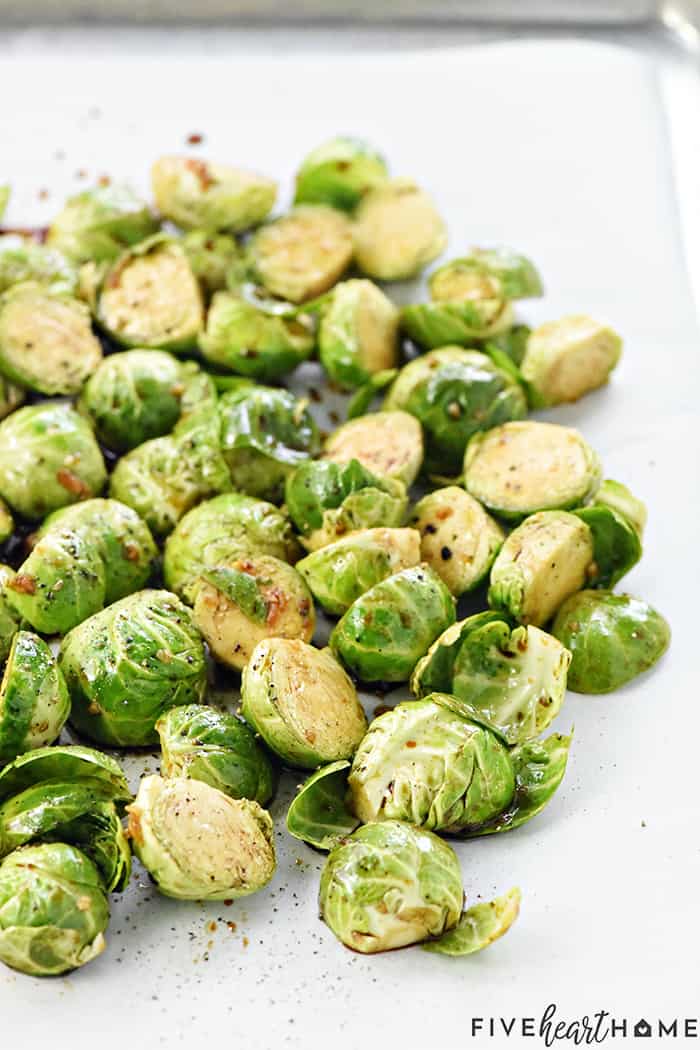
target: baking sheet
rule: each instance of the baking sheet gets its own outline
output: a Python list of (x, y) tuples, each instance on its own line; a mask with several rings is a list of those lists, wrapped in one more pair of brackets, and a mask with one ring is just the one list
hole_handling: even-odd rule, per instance
[[(365, 135), (385, 149), (395, 172), (413, 175), (431, 190), (448, 220), (451, 254), (473, 243), (514, 245), (534, 257), (546, 278), (547, 298), (521, 307), (523, 319), (535, 322), (582, 310), (611, 321), (626, 337), (625, 357), (610, 387), (547, 417), (579, 427), (602, 455), (607, 474), (622, 479), (649, 503), (650, 517), (644, 560), (625, 581), (625, 588), (651, 601), (670, 618), (675, 635), (671, 651), (656, 671), (606, 699), (569, 695), (556, 727), (576, 730), (569, 771), (547, 812), (515, 833), (457, 845), (470, 902), (522, 886), (523, 914), (508, 936), (483, 954), (462, 960), (441, 959), (413, 949), (368, 959), (343, 950), (317, 918), (316, 895), (322, 857), (288, 837), (283, 828), (284, 794), (275, 802), (279, 871), (269, 888), (229, 907), (168, 901), (138, 872), (128, 892), (115, 900), (107, 950), (96, 962), (68, 978), (38, 981), (0, 969), (0, 1010), (4, 1046), (50, 1040), (54, 1048), (205, 1045), (215, 1040), (249, 1048), (395, 1046), (405, 1048), (538, 1046), (521, 1025), (555, 1003), (557, 1019), (574, 1020), (602, 1009), (631, 1025), (643, 1014), (652, 1022), (697, 1016), (700, 852), (696, 780), (699, 710), (695, 677), (698, 507), (698, 327), (686, 267), (673, 158), (678, 156), (654, 64), (631, 54), (594, 45), (529, 43), (420, 54), (169, 62), (165, 59), (86, 62), (7, 60), (0, 67), (0, 97), (14, 101), (0, 113), (0, 180), (15, 184), (9, 221), (41, 222), (57, 209), (60, 199), (103, 174), (128, 178), (145, 191), (148, 166), (158, 153), (180, 150), (191, 131), (206, 135), (199, 152), (278, 174), (286, 187), (307, 148), (338, 131)], [(498, 1026), (500, 1017), (517, 1020), (509, 1039)], [(485, 1018), (486, 1030), (472, 1035), (474, 1018)], [(407, 302), (416, 289), (401, 287), (396, 296)]]

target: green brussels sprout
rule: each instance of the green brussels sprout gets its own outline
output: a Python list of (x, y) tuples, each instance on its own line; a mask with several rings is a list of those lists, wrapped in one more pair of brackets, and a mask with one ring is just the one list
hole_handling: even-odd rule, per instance
[(352, 228), (350, 222), (342, 213), (324, 205), (301, 205), (288, 214), (260, 228), (255, 234), (249, 247), (249, 253), (252, 275), (273, 295), (293, 303), (301, 303), (315, 298), (328, 290), (339, 280), (350, 264), (353, 255)]
[(342, 616), (357, 598), (382, 580), (403, 569), (418, 565), (421, 561), (420, 536), (413, 528), (370, 528), (354, 532), (343, 538), (314, 551), (297, 563), (296, 568), (306, 581), (314, 597), (325, 611), (333, 615)]
[(350, 671), (363, 681), (403, 682), (408, 680), (416, 664), (435, 640), (455, 619), (454, 599), (441, 579), (428, 567), (420, 566), (403, 570), (381, 581), (357, 599), (334, 628), (329, 641), (332, 650)]
[(7, 598), (15, 613), (37, 630), (47, 634), (64, 633), (109, 604), (141, 588), (146, 584), (154, 566), (157, 550), (148, 528), (133, 510), (114, 500), (93, 499), (60, 510), (49, 516), (39, 531), (35, 545), (14, 579), (7, 583)]
[(449, 627), (434, 643), (417, 665), (411, 678), (411, 691), (419, 698), (435, 693), (450, 694), (464, 702), (464, 714), (476, 721), (484, 720), (511, 745), (539, 736), (559, 713), (564, 700), (571, 654), (557, 639), (534, 626), (514, 626), (498, 612), (482, 612)]
[(109, 920), (108, 902), (98, 870), (90, 859), (73, 846), (60, 843), (48, 843), (17, 850), (3, 860), (0, 866), (0, 960), (12, 968), (33, 976), (45, 976), (61, 974), (81, 966), (98, 956), (105, 948), (104, 932)]
[(290, 523), (284, 514), (273, 504), (237, 493), (224, 493), (190, 510), (182, 519), (166, 542), (163, 568), (165, 582), (170, 589), (190, 603), (194, 600), (200, 576), (205, 569), (211, 569), (245, 551), (271, 555), (284, 561), (293, 562), (298, 554)]
[(533, 330), (528, 340), (521, 366), (522, 375), (527, 383), (531, 401), (534, 407), (543, 407), (576, 401), (585, 394), (604, 385), (620, 359), (622, 348), (622, 339), (613, 329), (594, 320), (586, 315), (571, 315), (556, 321), (546, 323)]
[(193, 608), (193, 619), (215, 658), (226, 665), (240, 671), (247, 664), (258, 641), (274, 637), (311, 641), (315, 628), (315, 612), (311, 594), (305, 582), (292, 566), (270, 555), (250, 552), (202, 570), (196, 589)]
[(0, 420), (11, 414), (14, 410), (22, 405), (26, 398), (26, 391), (22, 388), (12, 383), (0, 374)]
[(159, 225), (145, 203), (141, 200), (125, 185), (99, 186), (82, 192), (68, 199), (63, 209), (54, 219), (49, 229), (47, 241), (48, 245), (59, 250), (73, 263), (113, 261), (123, 249), (138, 243), (156, 232)]
[(129, 833), (135, 852), (155, 881), (161, 893), (174, 898), (190, 900), (223, 900), (241, 897), (259, 890), (271, 880), (276, 866), (272, 819), (256, 801), (235, 799), (202, 781), (185, 778), (162, 779), (159, 775), (142, 778), (136, 800), (129, 807)]
[(350, 459), (339, 464), (332, 461), (308, 461), (299, 466), (286, 480), (285, 499), (289, 515), (303, 538), (302, 542), (307, 549), (313, 551), (332, 543), (349, 532), (385, 525), (390, 527), (402, 525), (408, 502), (405, 485), (398, 480), (377, 476), (355, 459)]
[(144, 746), (157, 742), (156, 721), (168, 708), (202, 700), (206, 686), (205, 649), (187, 608), (176, 596), (166, 591), (143, 590), (118, 601), (78, 625), (63, 639), (59, 659), (72, 701), (71, 722), (80, 733), (103, 744), (121, 746)]
[(476, 588), (487, 574), (504, 540), (504, 534), (501, 528), (467, 492), (456, 486), (449, 486), (434, 491), (421, 499), (414, 507), (408, 523), (420, 533), (420, 556), (445, 583), (456, 598)]
[(488, 356), (478, 351), (449, 346), (428, 353), (412, 361), (403, 368), (392, 385), (384, 403), (386, 409), (401, 409), (415, 417), (422, 424), (426, 446), (426, 469), (443, 474), (460, 472), (466, 446), (472, 436), (479, 431), (525, 416), (527, 411), (526, 399), (521, 387), (509, 374), (492, 362)]
[(334, 848), (328, 857), (321, 876), (319, 903), (322, 918), (342, 943), (361, 953), (373, 953), (402, 947), (440, 936), (457, 925), (462, 909), (464, 895), (460, 867), (455, 851), (437, 836), (399, 821), (389, 820), (360, 828)]
[(318, 429), (305, 403), (286, 390), (260, 386), (252, 388), (231, 391), (221, 396), (219, 406), (221, 448), (234, 488), (249, 495), (277, 503), (282, 501), (286, 479), (299, 464), (317, 454), (319, 446)]
[(529, 420), (505, 423), (471, 438), (464, 459), (464, 480), (467, 491), (494, 513), (507, 519), (518, 520), (536, 511), (566, 509), (582, 505), (594, 495), (600, 484), (600, 464), (596, 454), (576, 430), (555, 424)]
[(568, 687), (577, 693), (598, 694), (610, 692), (622, 686), (653, 666), (668, 648), (670, 641), (670, 628), (664, 617), (645, 602), (626, 594), (614, 594), (608, 591), (582, 590), (568, 599), (559, 609), (552, 628), (553, 633), (572, 653)]
[(31, 519), (40, 518), (61, 507), (98, 494), (104, 485), (107, 475), (103, 458), (89, 423), (68, 404), (60, 402), (44, 402), (21, 408), (0, 423), (0, 494), (14, 510)]
[(106, 272), (97, 291), (96, 314), (97, 321), (107, 334), (123, 347), (175, 350), (195, 349), (204, 324), (204, 305), (201, 291), (184, 249), (177, 241), (162, 235), (155, 235), (121, 254)]
[(180, 242), (187, 256), (192, 270), (199, 282), (206, 297), (227, 287), (227, 277), (231, 267), (240, 260), (240, 248), (235, 238), (226, 234), (218, 234), (205, 230), (195, 229), (183, 235)]
[(10, 566), (0, 563), (0, 663), (5, 661), (9, 653), (13, 638), (19, 626), (18, 618), (10, 602), (7, 589), (9, 584), (15, 577), (15, 572)]
[(371, 281), (354, 279), (339, 283), (333, 290), (330, 301), (322, 316), (318, 339), (320, 360), (330, 379), (346, 390), (359, 387), (367, 383), (373, 375), (394, 368), (398, 362), (398, 310), (389, 298)]
[(170, 709), (156, 723), (162, 753), (161, 772), (164, 777), (187, 777), (202, 781), (232, 797), (252, 799), (263, 805), (271, 798), (273, 791), (273, 770), (266, 753), (257, 743), (254, 734), (246, 724), (233, 715), (202, 705), (192, 704)]
[(0, 498), (0, 543), (3, 543), (11, 537), (14, 531), (15, 525), (12, 513), (5, 501)]
[(607, 478), (601, 484), (595, 495), (594, 503), (597, 505), (606, 506), (610, 508), (625, 519), (636, 531), (641, 541), (647, 521), (647, 512), (645, 504), (633, 495), (629, 489), (622, 483)]
[(520, 623), (541, 626), (547, 623), (569, 596), (583, 588), (593, 567), (594, 557), (593, 537), (588, 525), (575, 515), (564, 511), (542, 511), (528, 517), (507, 537), (492, 566), (488, 599), (491, 606), (508, 614)]
[(0, 684), (0, 765), (7, 763), (23, 753), (53, 743), (58, 736), (69, 715), (70, 702), (65, 682), (51, 651), (44, 641), (28, 631), (18, 630), (13, 635)]
[(257, 644), (243, 673), (241, 689), (242, 714), (274, 752), (290, 765), (312, 769), (322, 764), (351, 758), (367, 729), (367, 721), (354, 686), (345, 672), (327, 649), (319, 650), (297, 639), (269, 638)]
[(123, 771), (114, 758), (92, 748), (79, 745), (56, 745), (32, 750), (20, 755), (0, 771), (0, 801), (10, 798), (33, 786), (55, 781), (70, 784), (86, 781), (93, 785), (101, 785), (100, 795), (104, 798), (119, 803), (131, 800), (131, 793)]
[(423, 437), (420, 425), (411, 415), (402, 411), (381, 411), (357, 417), (340, 426), (327, 440), (324, 447), (323, 458), (341, 464), (357, 460), (368, 470), (381, 477), (398, 479), (408, 487), (415, 481), (423, 462)]
[(440, 302), (453, 302), (476, 301), (495, 298), (510, 300), (543, 296), (543, 285), (539, 274), (533, 263), (527, 257), (503, 247), (494, 249), (474, 249), (466, 256), (453, 260), (434, 271), (429, 280), (429, 288), (432, 300)]
[(517, 888), (513, 888), (506, 894), (492, 901), (476, 904), (463, 912), (457, 926), (447, 932), (438, 939), (422, 945), (423, 950), (453, 957), (461, 957), (482, 950), (504, 935), (509, 930), (519, 913), (522, 892)]
[(367, 142), (353, 137), (339, 136), (323, 143), (310, 152), (302, 163), (296, 175), (294, 204), (324, 204), (347, 211), (352, 211), (367, 191), (386, 181), (388, 174), (385, 161)]
[(289, 806), (286, 819), (287, 830), (294, 837), (311, 845), (320, 850), (329, 850), (346, 838), (359, 826), (359, 819), (349, 812), (346, 804), (347, 780), (350, 761), (342, 760), (323, 766), (310, 775), (301, 787)]
[(409, 279), (417, 276), (425, 266), (441, 254), (448, 242), (445, 226), (430, 197), (408, 178), (397, 178), (385, 181), (369, 190), (363, 197), (357, 208), (353, 230), (355, 260), (360, 270), (369, 277), (386, 281)]
[(205, 359), (213, 364), (240, 374), (265, 381), (277, 379), (291, 371), (310, 356), (315, 343), (313, 322), (307, 314), (287, 318), (267, 313), (229, 292), (221, 291), (214, 295), (207, 317), (206, 331), (199, 338), (199, 347)]
[(162, 215), (184, 229), (203, 229), (209, 231), (241, 232), (257, 225), (264, 220), (273, 207), (277, 191), (277, 183), (269, 178), (225, 165), (182, 156), (163, 156), (154, 163), (151, 170), (152, 191), (157, 207)]
[(14, 286), (0, 298), (0, 368), (9, 379), (37, 392), (47, 395), (77, 395), (85, 381), (95, 370), (102, 359), (101, 345), (92, 332), (90, 314), (85, 304), (31, 282)]
[(508, 332), (513, 324), (513, 310), (509, 301), (502, 299), (483, 299), (458, 302), (431, 302), (411, 304), (402, 308), (400, 316), (400, 326), (403, 332), (424, 348), (432, 350), (448, 346), (473, 347), (475, 343), (496, 338)]
[(0, 293), (21, 282), (34, 282), (55, 292), (70, 295), (75, 294), (78, 286), (78, 273), (76, 267), (59, 251), (28, 238), (14, 235), (0, 236)]

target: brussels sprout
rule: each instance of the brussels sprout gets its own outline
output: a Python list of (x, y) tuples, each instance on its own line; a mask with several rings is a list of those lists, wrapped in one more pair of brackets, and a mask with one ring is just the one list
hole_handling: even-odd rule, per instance
[(294, 204), (325, 204), (347, 211), (352, 211), (367, 191), (386, 181), (388, 173), (385, 161), (367, 142), (356, 138), (340, 136), (323, 143), (309, 153), (297, 171)]
[(370, 528), (351, 533), (346, 537), (314, 551), (297, 564), (297, 569), (307, 583), (314, 597), (325, 611), (333, 615), (342, 615), (358, 597), (382, 580), (403, 569), (418, 565), (421, 561), (420, 536), (414, 529), (400, 528)]
[(274, 380), (291, 371), (311, 355), (315, 342), (313, 322), (306, 314), (287, 318), (265, 312), (229, 292), (221, 291), (214, 295), (208, 314), (206, 329), (199, 340), (200, 350), (207, 361), (240, 374), (264, 380)]
[(345, 800), (347, 789), (347, 777), (351, 762), (344, 760), (328, 764), (314, 772), (303, 784), (289, 806), (286, 819), (287, 830), (292, 836), (321, 850), (329, 850), (346, 838), (358, 827), (360, 822), (347, 808)]
[(199, 282), (206, 296), (210, 296), (217, 291), (225, 289), (227, 285), (227, 276), (232, 266), (240, 260), (240, 249), (235, 238), (225, 234), (216, 234), (206, 230), (194, 230), (185, 234), (180, 242), (187, 256), (192, 270)]
[(57, 293), (72, 295), (76, 292), (78, 281), (77, 268), (58, 250), (37, 243), (32, 239), (11, 235), (0, 236), (0, 293), (17, 284), (28, 281), (35, 282)]
[(120, 803), (131, 799), (131, 794), (122, 769), (114, 758), (92, 748), (79, 745), (56, 745), (28, 751), (0, 770), (0, 800), (5, 800), (35, 785), (56, 781), (69, 784), (86, 781), (93, 785), (100, 784), (102, 797)]
[(90, 426), (70, 405), (60, 402), (44, 402), (21, 408), (0, 423), (0, 494), (14, 510), (31, 519), (39, 518), (56, 509), (99, 493), (107, 478), (104, 461)]
[(338, 284), (333, 291), (330, 302), (323, 314), (319, 330), (319, 354), (321, 362), (330, 379), (346, 389), (362, 386), (375, 374), (395, 367), (398, 362), (398, 310), (388, 297), (371, 281), (353, 279)]
[(572, 657), (569, 675), (569, 688), (578, 693), (598, 694), (613, 691), (652, 667), (666, 651), (670, 642), (670, 628), (663, 616), (643, 601), (626, 594), (616, 594), (606, 591), (583, 590), (569, 598), (559, 609), (552, 628), (553, 634), (571, 651)]
[(529, 516), (506, 539), (492, 566), (488, 599), (491, 606), (508, 614), (522, 624), (545, 625), (568, 597), (583, 587), (593, 566), (594, 550), (591, 529), (575, 515), (567, 512), (544, 511)]
[(518, 888), (514, 888), (506, 894), (492, 901), (479, 903), (463, 912), (457, 926), (435, 941), (425, 943), (422, 947), (427, 951), (454, 957), (459, 957), (471, 954), (487, 947), (506, 933), (518, 916), (522, 894)]
[(302, 542), (308, 550), (316, 550), (353, 531), (382, 525), (397, 526), (402, 524), (408, 502), (405, 486), (402, 482), (389, 478), (378, 477), (354, 458), (340, 464), (330, 461), (309, 461), (300, 465), (286, 481), (285, 498), (290, 517), (304, 538)]
[(555, 424), (531, 421), (505, 423), (471, 439), (465, 454), (464, 469), (465, 487), (470, 494), (495, 513), (507, 519), (517, 520), (536, 511), (562, 509), (580, 506), (594, 495), (600, 484), (600, 464), (596, 454), (576, 430)]
[(414, 482), (421, 468), (423, 460), (423, 439), (420, 424), (408, 413), (400, 411), (383, 411), (360, 416), (342, 425), (329, 437), (324, 447), (323, 458), (342, 464), (357, 460), (366, 468), (381, 477), (398, 479), (408, 486)]
[(302, 205), (288, 214), (260, 228), (254, 236), (249, 249), (253, 275), (274, 295), (293, 303), (301, 303), (324, 293), (338, 281), (350, 264), (353, 252), (351, 224), (342, 213), (323, 205)]
[(464, 894), (458, 858), (452, 848), (436, 836), (401, 822), (392, 820), (360, 828), (332, 850), (321, 875), (319, 903), (322, 917), (341, 942), (361, 953), (372, 953), (406, 946), (439, 936), (456, 926), (461, 913)]
[(262, 737), (271, 749), (290, 765), (312, 769), (321, 764), (350, 758), (365, 734), (367, 722), (355, 689), (347, 675), (327, 649), (319, 650), (299, 640), (274, 638), (259, 643), (243, 673), (241, 691), (243, 715)]
[(151, 172), (152, 190), (157, 207), (162, 215), (184, 229), (202, 228), (208, 231), (244, 231), (262, 222), (274, 206), (277, 190), (277, 182), (263, 176), (225, 165), (182, 156), (163, 156), (154, 163)]
[(135, 852), (154, 879), (163, 894), (180, 899), (197, 900), (222, 900), (245, 896), (262, 888), (273, 876), (276, 864), (272, 820), (256, 801), (234, 799), (204, 782), (185, 778), (163, 779), (157, 776), (148, 776), (141, 780), (136, 800), (129, 807), (129, 831)]
[(629, 489), (624, 484), (607, 478), (601, 484), (595, 495), (594, 504), (609, 507), (619, 515), (625, 518), (637, 533), (641, 541), (647, 521), (647, 512), (645, 504), (633, 495)]
[(430, 302), (406, 305), (400, 312), (400, 328), (412, 339), (423, 347), (432, 350), (451, 345), (459, 347), (473, 347), (476, 342), (492, 339), (507, 332), (513, 323), (513, 312), (511, 304), (507, 300), (497, 299), (484, 299), (459, 302)]
[(293, 561), (298, 552), (289, 521), (281, 511), (272, 504), (236, 493), (225, 493), (199, 505), (185, 515), (166, 542), (163, 568), (165, 581), (168, 587), (189, 602), (194, 600), (199, 578), (204, 569), (211, 569), (246, 550), (270, 555), (285, 561)]
[(75, 847), (60, 842), (27, 847), (16, 851), (0, 863), (0, 960), (10, 967), (33, 976), (58, 975), (83, 965), (103, 952), (105, 945), (104, 933), (109, 919), (108, 901), (98, 872), (92, 861)]
[(299, 464), (317, 453), (319, 445), (318, 430), (305, 402), (297, 399), (287, 390), (259, 386), (254, 388), (230, 391), (219, 399), (219, 417), (221, 425), (221, 448), (235, 488), (252, 496), (276, 502), (282, 501), (286, 479)]
[(510, 744), (519, 743), (539, 735), (557, 716), (564, 700), (571, 654), (554, 638), (533, 626), (514, 627), (497, 612), (484, 612), (469, 617), (447, 629), (418, 663), (411, 678), (411, 690), (419, 698), (436, 692), (450, 694), (464, 702), (465, 715), (477, 721), (483, 719)]
[(477, 432), (526, 415), (527, 407), (525, 396), (519, 384), (481, 352), (452, 346), (439, 349), (417, 358), (403, 368), (392, 385), (384, 403), (386, 409), (401, 409), (411, 414), (422, 424), (426, 445), (426, 467), (432, 471), (458, 473), (461, 468), (465, 449), (470, 438)]
[(0, 563), (0, 662), (4, 662), (8, 656), (13, 638), (18, 628), (18, 618), (10, 603), (7, 590), (9, 583), (15, 578), (15, 571), (10, 567)]
[(193, 618), (215, 658), (236, 670), (243, 670), (259, 640), (272, 637), (310, 640), (315, 630), (315, 612), (311, 595), (305, 582), (292, 566), (270, 555), (251, 552), (202, 570), (194, 597)]
[(201, 700), (207, 685), (204, 647), (187, 608), (172, 594), (166, 591), (144, 590), (122, 599), (75, 627), (63, 640), (59, 660), (72, 701), (71, 721), (77, 730), (95, 741), (118, 746), (144, 746), (158, 741), (155, 722), (168, 708)]
[(3, 419), (23, 404), (26, 398), (26, 391), (22, 388), (12, 383), (0, 374), (0, 420)]
[(19, 630), (13, 636), (0, 684), (0, 764), (8, 763), (22, 753), (54, 743), (69, 715), (70, 703), (65, 682), (51, 651), (45, 642), (30, 632)]
[(147, 527), (133, 510), (114, 500), (93, 499), (58, 511), (48, 517), (38, 534), (37, 541), (15, 578), (7, 583), (8, 601), (17, 614), (43, 633), (64, 633), (105, 606), (143, 587), (151, 574), (157, 553), (155, 544)]
[(350, 671), (363, 681), (399, 682), (408, 680), (417, 662), (435, 640), (455, 619), (454, 599), (441, 579), (429, 567), (421, 566), (403, 570), (378, 583), (355, 601), (335, 627), (330, 637), (329, 646)]
[(158, 225), (148, 208), (128, 187), (121, 185), (97, 186), (69, 198), (61, 212), (55, 218), (48, 231), (48, 245), (59, 250), (74, 263), (111, 261), (117, 257), (124, 248), (136, 244), (157, 231)]
[(233, 715), (201, 705), (192, 704), (171, 709), (159, 719), (156, 725), (162, 751), (161, 772), (164, 777), (187, 777), (202, 781), (232, 797), (253, 799), (263, 805), (270, 799), (273, 791), (273, 770), (267, 755), (257, 743), (254, 735), (247, 725)]
[(361, 200), (357, 209), (353, 231), (355, 260), (361, 271), (371, 277), (387, 281), (408, 279), (417, 276), (425, 266), (441, 254), (447, 243), (445, 226), (430, 197), (410, 179), (395, 178), (372, 188)]
[(96, 315), (99, 325), (121, 346), (180, 350), (195, 349), (204, 323), (204, 308), (201, 290), (182, 246), (171, 238), (155, 235), (123, 253), (106, 272), (97, 295)]
[(434, 271), (429, 280), (429, 288), (432, 300), (439, 302), (454, 302), (479, 301), (497, 298), (509, 300), (536, 297), (540, 297), (543, 293), (541, 278), (532, 262), (526, 257), (506, 248), (488, 249), (475, 248), (466, 256), (453, 260)]
[(433, 491), (415, 505), (409, 523), (420, 533), (420, 552), (422, 559), (438, 574), (454, 596), (458, 597), (475, 588), (487, 574), (504, 540), (504, 534), (501, 528), (468, 493), (455, 485)]
[(556, 321), (546, 323), (533, 330), (528, 340), (525, 354), (520, 367), (528, 386), (532, 404), (536, 407), (544, 407), (578, 400), (583, 395), (604, 385), (620, 359), (623, 341), (613, 329), (594, 320), (586, 315), (571, 315)]

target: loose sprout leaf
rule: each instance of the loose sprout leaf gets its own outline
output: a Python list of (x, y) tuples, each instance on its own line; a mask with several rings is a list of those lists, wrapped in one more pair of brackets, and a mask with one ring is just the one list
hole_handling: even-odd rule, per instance
[(487, 947), (506, 933), (518, 917), (521, 899), (521, 892), (519, 888), (513, 888), (506, 894), (489, 902), (480, 903), (469, 908), (462, 915), (456, 927), (434, 941), (425, 943), (422, 947), (425, 951), (456, 957), (470, 955)]
[(221, 566), (202, 572), (202, 577), (220, 591), (240, 608), (249, 619), (260, 624), (265, 622), (268, 614), (268, 606), (260, 591), (259, 582), (253, 575), (231, 567)]
[(286, 826), (291, 835), (320, 850), (331, 850), (340, 840), (351, 834), (361, 823), (349, 810), (345, 802), (347, 787), (347, 773), (351, 763), (347, 761), (338, 761), (323, 767), (312, 774), (304, 783), (290, 805), (287, 813)]
[(595, 504), (573, 512), (590, 528), (593, 539), (595, 573), (591, 572), (589, 582), (591, 587), (612, 588), (640, 560), (642, 552), (641, 539), (636, 529), (626, 518), (609, 506)]
[(111, 802), (100, 802), (93, 805), (91, 809), (75, 819), (56, 826), (50, 834), (43, 836), (44, 841), (66, 842), (77, 847), (92, 860), (101, 875), (107, 892), (122, 892), (128, 884), (131, 873), (131, 849), (115, 805)]
[(74, 781), (86, 778), (100, 781), (109, 787), (109, 796), (115, 801), (128, 801), (132, 797), (122, 769), (114, 758), (95, 749), (80, 745), (63, 745), (36, 749), (20, 756), (0, 771), (0, 800), (8, 798), (35, 784), (50, 780)]
[(347, 419), (351, 420), (367, 413), (375, 396), (395, 379), (398, 373), (398, 369), (385, 369), (372, 376), (370, 380), (356, 391), (350, 400), (347, 411)]

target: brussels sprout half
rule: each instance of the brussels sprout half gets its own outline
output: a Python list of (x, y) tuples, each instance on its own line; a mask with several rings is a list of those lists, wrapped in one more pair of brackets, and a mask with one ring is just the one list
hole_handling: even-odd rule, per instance
[(205, 297), (209, 297), (218, 291), (226, 288), (230, 268), (240, 261), (241, 255), (239, 245), (234, 237), (224, 234), (216, 234), (206, 230), (195, 229), (183, 235), (180, 242), (186, 254), (193, 272), (199, 282)]
[(429, 279), (429, 288), (432, 300), (440, 302), (459, 302), (494, 298), (513, 299), (540, 297), (543, 293), (542, 281), (534, 264), (525, 256), (503, 247), (492, 249), (473, 248), (468, 255), (451, 261), (435, 270)]
[(154, 199), (161, 214), (184, 229), (202, 228), (209, 231), (244, 231), (262, 222), (274, 206), (278, 186), (274, 180), (226, 165), (183, 156), (163, 156), (154, 163), (151, 170), (151, 180)]
[(255, 234), (249, 247), (249, 257), (254, 277), (272, 294), (292, 303), (301, 303), (321, 295), (336, 283), (350, 265), (353, 253), (352, 228), (349, 221), (342, 213), (324, 205), (301, 205), (288, 214), (260, 228)]
[(14, 510), (31, 519), (40, 518), (61, 507), (98, 494), (104, 485), (107, 475), (103, 458), (89, 423), (68, 404), (61, 402), (44, 402), (21, 408), (0, 423), (0, 494)]
[(290, 765), (313, 769), (319, 765), (352, 757), (368, 726), (365, 715), (352, 682), (328, 650), (319, 650), (299, 640), (275, 638), (259, 642), (243, 673), (241, 690), (242, 714), (262, 737), (271, 749)]
[(9, 584), (15, 577), (15, 572), (10, 566), (0, 563), (0, 662), (4, 662), (8, 656), (13, 638), (19, 626), (19, 620), (10, 602), (7, 589)]
[(388, 175), (385, 161), (366, 141), (352, 137), (340, 136), (323, 143), (308, 154), (302, 163), (296, 175), (294, 204), (324, 204), (347, 211), (352, 211), (367, 191), (386, 181)]
[(360, 820), (349, 812), (346, 804), (347, 780), (350, 762), (343, 760), (323, 766), (308, 777), (289, 806), (286, 819), (287, 830), (294, 837), (320, 850), (329, 850), (346, 838), (359, 826)]
[(517, 888), (513, 888), (507, 894), (488, 902), (482, 902), (472, 906), (463, 912), (456, 927), (444, 934), (436, 940), (428, 942), (422, 945), (423, 950), (453, 957), (462, 957), (484, 949), (501, 937), (509, 930), (519, 913), (522, 892)]
[(452, 345), (459, 347), (473, 347), (475, 343), (491, 339), (507, 332), (513, 323), (513, 312), (511, 304), (507, 300), (495, 299), (458, 302), (431, 302), (406, 305), (400, 312), (400, 327), (409, 337), (426, 349), (432, 350)]
[(25, 281), (34, 282), (57, 293), (72, 295), (76, 293), (78, 282), (77, 268), (59, 251), (30, 239), (14, 235), (0, 236), (0, 294), (15, 285)]
[(0, 771), (0, 801), (8, 799), (33, 786), (55, 781), (70, 784), (86, 781), (92, 785), (99, 784), (101, 797), (119, 803), (131, 800), (131, 793), (122, 769), (114, 758), (92, 748), (79, 745), (55, 745), (29, 751), (20, 755)]
[(382, 411), (357, 417), (342, 425), (330, 435), (324, 446), (323, 458), (342, 464), (355, 460), (380, 477), (399, 479), (408, 487), (415, 481), (423, 462), (423, 437), (420, 425), (412, 415), (402, 411)]
[(569, 687), (577, 693), (600, 694), (615, 690), (654, 666), (669, 646), (671, 629), (664, 617), (645, 602), (626, 594), (614, 594), (608, 591), (583, 590), (569, 598), (559, 609), (552, 628), (553, 634), (571, 651), (572, 657), (569, 673)]
[(556, 321), (544, 324), (533, 330), (527, 342), (526, 350), (520, 367), (528, 388), (531, 401), (535, 407), (544, 407), (578, 400), (583, 395), (604, 385), (620, 359), (622, 348), (622, 339), (612, 328), (597, 322), (586, 315), (571, 315)]
[(416, 276), (445, 249), (447, 238), (445, 225), (429, 196), (410, 179), (396, 178), (382, 183), (365, 194), (357, 208), (353, 230), (355, 261), (362, 272), (373, 278), (388, 281), (408, 279)]
[(48, 245), (59, 250), (74, 263), (113, 261), (124, 248), (138, 243), (156, 232), (159, 226), (147, 207), (127, 186), (113, 184), (108, 186), (99, 186), (82, 192), (68, 199), (62, 211), (55, 217), (48, 231)]
[(318, 339), (320, 360), (330, 379), (346, 389), (359, 387), (368, 382), (373, 375), (395, 367), (398, 362), (398, 310), (389, 298), (371, 281), (354, 279), (340, 283), (334, 289), (329, 303), (322, 315)]
[(355, 601), (334, 628), (329, 641), (331, 649), (351, 672), (364, 682), (399, 682), (408, 680), (416, 664), (439, 635), (455, 621), (454, 599), (441, 579), (427, 566), (419, 566), (402, 570), (378, 583)]
[(135, 852), (154, 879), (161, 893), (174, 898), (189, 900), (222, 900), (244, 896), (261, 889), (273, 877), (276, 861), (271, 817), (254, 801), (232, 798), (203, 781), (184, 778), (163, 779), (157, 775), (142, 778), (136, 799), (129, 807), (129, 833)]
[(411, 690), (419, 698), (434, 693), (450, 694), (464, 702), (463, 713), (477, 721), (483, 720), (512, 745), (536, 737), (547, 728), (560, 711), (565, 695), (571, 654), (557, 639), (533, 626), (514, 626), (498, 612), (482, 612), (449, 627), (433, 644), (426, 655), (418, 663), (411, 678)]
[(58, 736), (69, 715), (70, 702), (65, 682), (48, 645), (44, 641), (28, 631), (19, 630), (13, 636), (0, 684), (0, 765), (15, 759), (18, 755), (52, 743)]
[(58, 975), (83, 965), (103, 952), (105, 945), (104, 933), (109, 919), (108, 902), (98, 870), (90, 859), (73, 846), (60, 843), (49, 843), (17, 850), (3, 860), (0, 866), (0, 960), (12, 968), (33, 976)]

